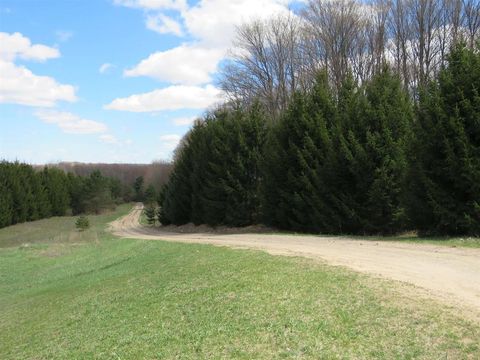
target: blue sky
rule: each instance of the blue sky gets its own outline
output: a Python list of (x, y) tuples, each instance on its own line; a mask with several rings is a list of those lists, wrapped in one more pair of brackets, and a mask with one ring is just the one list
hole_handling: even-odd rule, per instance
[(0, 159), (17, 160), (40, 164), (61, 161), (146, 163), (158, 159), (168, 159), (179, 140), (189, 128), (193, 119), (223, 99), (216, 83), (218, 69), (230, 48), (236, 25), (255, 18), (263, 18), (288, 10), (293, 2), (286, 0), (110, 0), (0, 0)]

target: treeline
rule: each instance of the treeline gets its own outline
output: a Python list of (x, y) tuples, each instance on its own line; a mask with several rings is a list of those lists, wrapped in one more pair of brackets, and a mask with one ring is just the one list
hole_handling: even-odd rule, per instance
[(87, 177), (95, 171), (100, 171), (104, 176), (117, 179), (125, 186), (131, 187), (138, 178), (142, 178), (145, 186), (147, 187), (151, 184), (155, 186), (158, 191), (167, 181), (173, 166), (170, 162), (164, 161), (155, 161), (150, 164), (115, 164), (63, 162), (56, 164), (49, 164), (48, 167), (55, 167), (78, 176)]
[(407, 230), (418, 230), (423, 234), (459, 235), (460, 234), (480, 236), (480, 49), (457, 44), (446, 59), (444, 68), (425, 86), (418, 89), (418, 98), (414, 101), (400, 76), (385, 63), (372, 77), (360, 83), (351, 75), (345, 76), (340, 85), (332, 84), (328, 71), (319, 73), (310, 89), (294, 93), (285, 111), (273, 123), (269, 107), (254, 102), (252, 106), (228, 104), (210, 113), (187, 134), (177, 152), (173, 172), (160, 197), (162, 223), (184, 224), (188, 222), (240, 226), (262, 222), (286, 230), (340, 234), (392, 234)]
[(2, 161), (0, 165), (0, 228), (19, 223), (36, 220), (53, 216), (63, 216), (68, 214), (93, 213), (97, 214), (113, 207), (118, 203), (129, 200), (129, 192), (125, 191), (125, 186), (117, 179), (104, 177), (99, 170), (92, 172), (89, 176), (83, 177), (68, 173), (56, 168), (45, 167), (38, 172), (30, 165), (17, 162), (13, 163)]
[(274, 119), (278, 119), (287, 108), (294, 92), (312, 90), (317, 72), (325, 70), (334, 91), (338, 91), (348, 76), (353, 76), (356, 82), (365, 83), (382, 70), (385, 61), (400, 78), (404, 88), (414, 100), (418, 99), (420, 89), (436, 78), (446, 63), (446, 56), (455, 45), (462, 42), (472, 50), (480, 37), (480, 0), (308, 0), (294, 14), (280, 15), (264, 20), (253, 21), (240, 27), (228, 59), (225, 63), (220, 81), (222, 88), (230, 98), (248, 104), (260, 101)]

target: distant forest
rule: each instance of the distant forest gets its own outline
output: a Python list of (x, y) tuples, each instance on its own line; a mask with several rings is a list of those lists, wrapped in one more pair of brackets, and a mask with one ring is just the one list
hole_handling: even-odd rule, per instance
[(124, 185), (132, 185), (138, 177), (143, 177), (145, 184), (149, 185), (152, 184), (158, 191), (167, 181), (173, 166), (169, 161), (155, 161), (150, 164), (112, 164), (92, 163), (62, 162), (55, 164), (49, 164), (48, 167), (55, 167), (82, 177), (88, 176), (93, 172), (98, 170), (105, 176), (117, 179)]
[(424, 235), (480, 235), (480, 2), (465, 0), (405, 0), (364, 2), (349, 0), (332, 1), (311, 0), (299, 15), (278, 16), (269, 20), (248, 23), (238, 29), (235, 46), (219, 80), (230, 100), (206, 114), (183, 139), (176, 153), (173, 172), (160, 194), (160, 219), (163, 224), (182, 224), (186, 223), (239, 226), (260, 223), (291, 231), (337, 234), (392, 234), (414, 230)]
[(120, 203), (132, 201), (155, 201), (158, 193), (154, 185), (161, 186), (166, 183), (172, 166), (166, 162), (159, 162), (147, 165), (127, 164), (99, 164), (63, 163), (46, 166), (33, 166), (16, 162), (12, 163), (2, 161), (0, 165), (0, 228), (18, 223), (56, 216), (74, 215), (86, 213), (98, 214), (113, 208)]

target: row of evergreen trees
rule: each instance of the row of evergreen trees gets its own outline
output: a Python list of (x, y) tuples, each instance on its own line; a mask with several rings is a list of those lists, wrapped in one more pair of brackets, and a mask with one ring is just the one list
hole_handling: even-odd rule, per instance
[(191, 221), (197, 224), (204, 223), (214, 225), (225, 224), (239, 226), (251, 224), (260, 221), (260, 202), (259, 198), (260, 168), (263, 144), (266, 137), (266, 128), (265, 117), (258, 105), (249, 110), (222, 108), (208, 115), (203, 122), (198, 122), (184, 140), (184, 144), (178, 151), (174, 169), (160, 196), (161, 213), (160, 220), (163, 224), (183, 224)]
[(99, 213), (115, 205), (115, 202), (123, 201), (122, 184), (116, 179), (104, 177), (98, 170), (87, 177), (82, 177), (67, 173), (59, 169), (46, 167), (41, 171), (35, 171), (32, 166), (20, 163), (0, 162), (0, 228), (19, 223), (36, 220), (53, 216), (63, 216), (70, 212), (74, 214), (87, 213)]
[(448, 65), (414, 103), (399, 80), (387, 67), (367, 83), (358, 85), (348, 78), (335, 95), (330, 88), (326, 76), (320, 74), (311, 92), (294, 95), (289, 108), (278, 123), (270, 124), (267, 115), (256, 105), (251, 109), (225, 108), (215, 111), (193, 127), (178, 151), (173, 172), (160, 197), (162, 223), (182, 224), (187, 222), (241, 226), (261, 222), (288, 230), (312, 232), (362, 234), (390, 234), (415, 228), (425, 234), (461, 234), (480, 235), (480, 49), (473, 50), (458, 46), (449, 56)]

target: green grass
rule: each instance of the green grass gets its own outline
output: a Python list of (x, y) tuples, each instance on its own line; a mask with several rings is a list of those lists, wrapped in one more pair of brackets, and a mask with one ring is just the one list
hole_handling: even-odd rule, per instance
[(0, 248), (22, 245), (26, 247), (36, 244), (62, 244), (76, 242), (86, 242), (95, 240), (104, 235), (106, 228), (106, 224), (114, 220), (120, 216), (127, 214), (132, 208), (132, 204), (124, 204), (117, 207), (116, 211), (97, 216), (87, 216), (90, 223), (90, 229), (84, 232), (80, 233), (76, 230), (75, 223), (78, 217), (55, 217), (32, 222), (23, 223), (0, 229)]
[(396, 241), (414, 243), (419, 243), (436, 245), (454, 247), (480, 248), (480, 238), (476, 237), (421, 237), (409, 235), (403, 236), (398, 236), (390, 238), (392, 241)]
[(269, 235), (283, 235), (306, 236), (317, 236), (328, 237), (343, 238), (351, 240), (371, 241), (394, 242), (398, 242), (422, 244), (428, 244), (441, 246), (454, 247), (480, 248), (480, 238), (476, 237), (421, 237), (415, 234), (410, 233), (394, 236), (369, 236), (347, 235), (310, 234), (286, 232), (273, 232), (264, 234)]
[(89, 218), (97, 235), (86, 238), (81, 242), (55, 238), (52, 227), (57, 226), (60, 232), (70, 232), (73, 219), (52, 219), (28, 225), (35, 228), (36, 236), (23, 229), (30, 246), (22, 246), (20, 226), (0, 231), (0, 332), (0, 359), (280, 359), (284, 358), (311, 359), (479, 359), (480, 324), (465, 320), (454, 310), (417, 296), (414, 288), (302, 259), (272, 256), (261, 252), (157, 241), (117, 239), (102, 230), (107, 222), (127, 211), (125, 206), (115, 214)]

